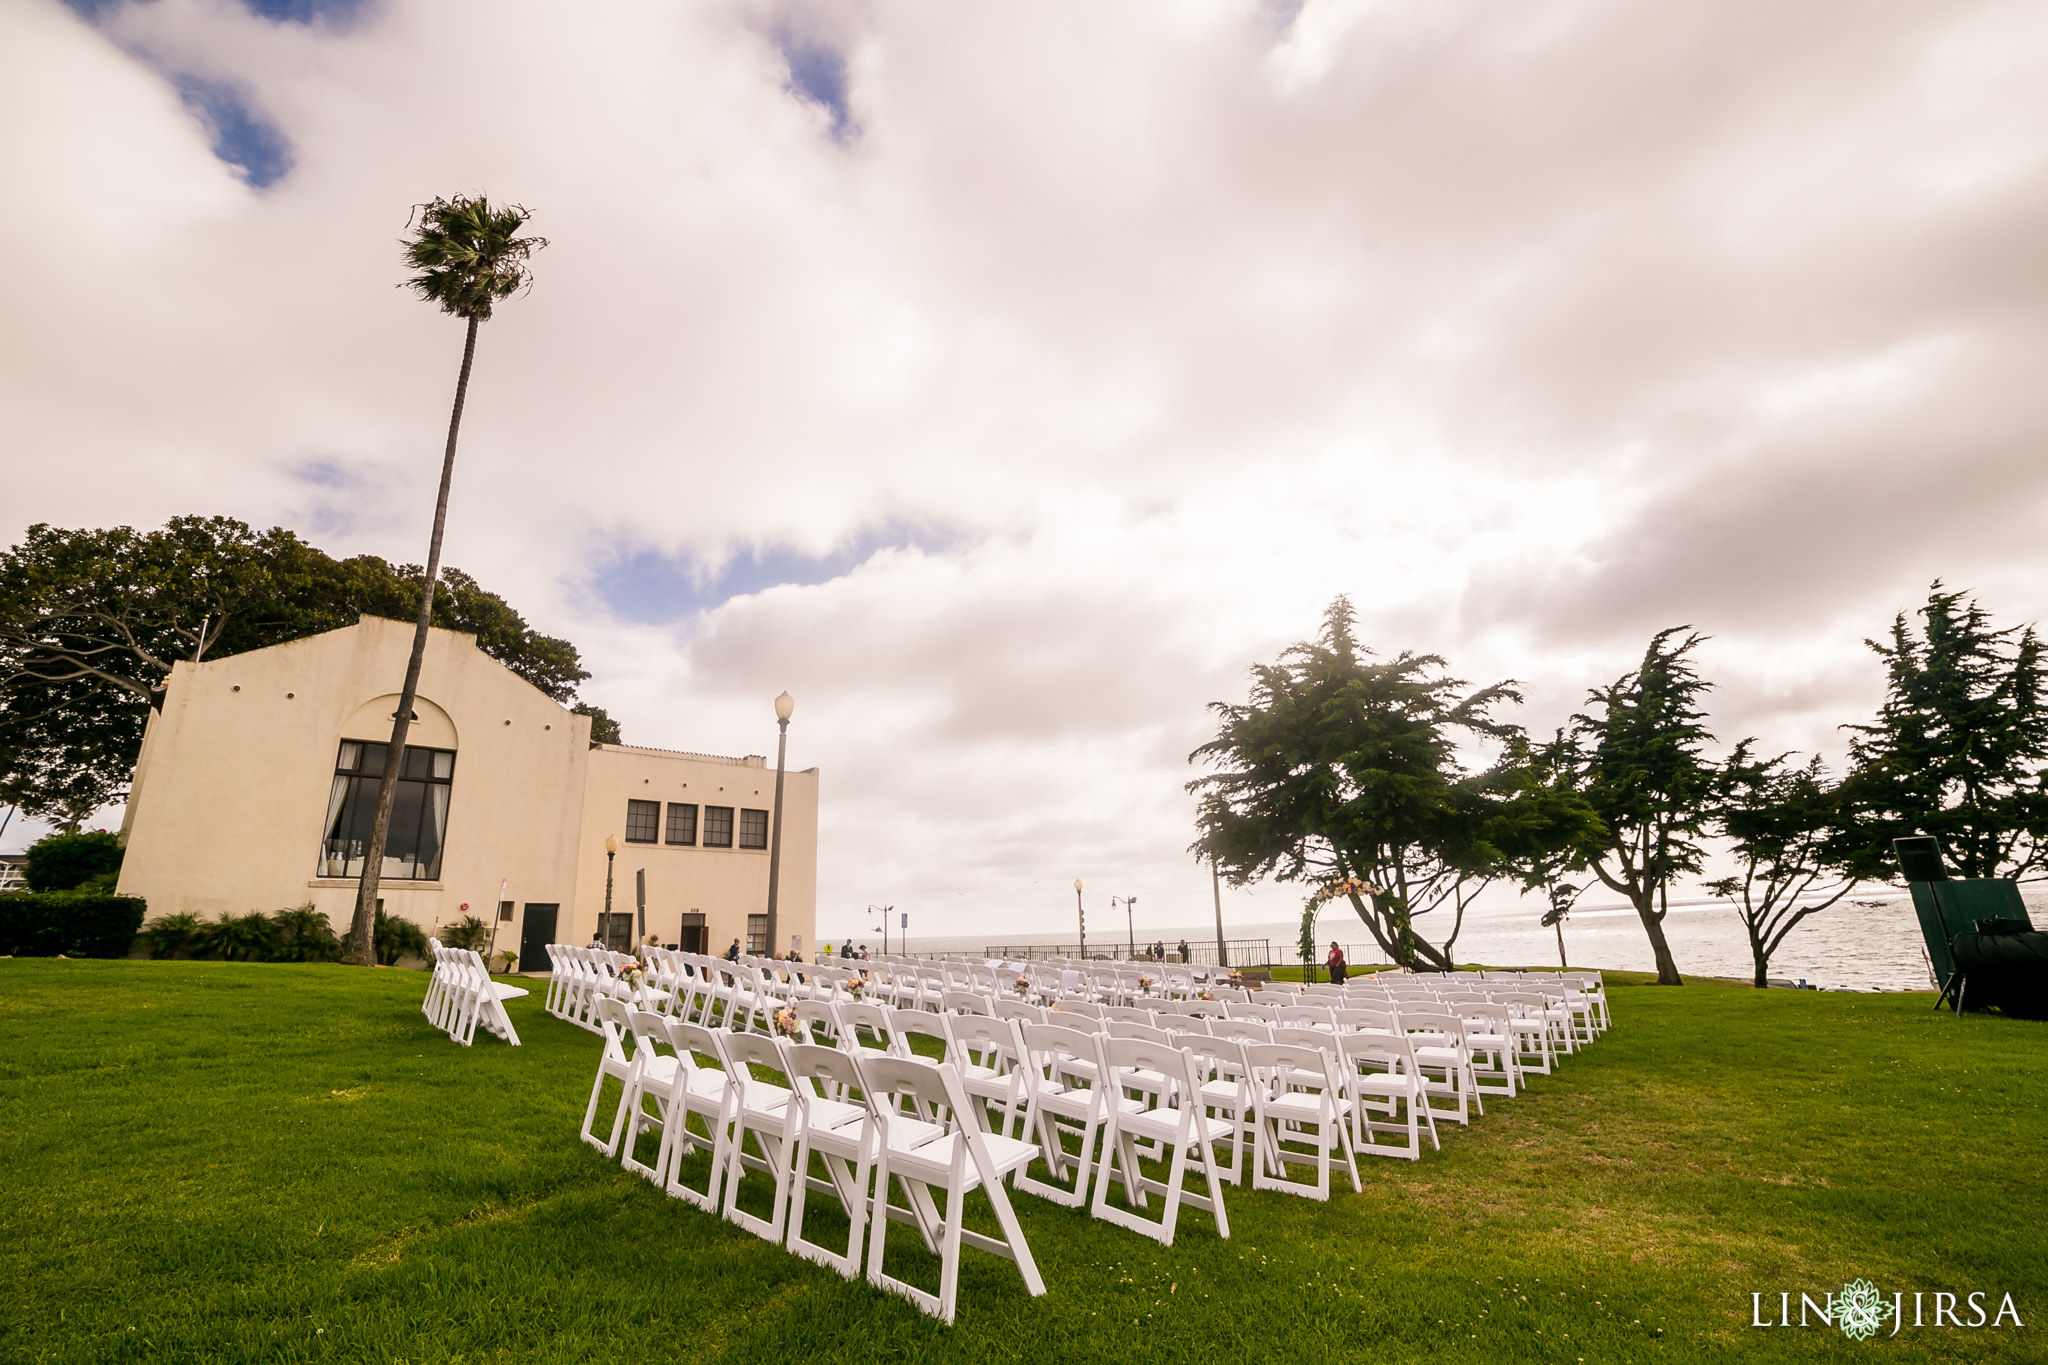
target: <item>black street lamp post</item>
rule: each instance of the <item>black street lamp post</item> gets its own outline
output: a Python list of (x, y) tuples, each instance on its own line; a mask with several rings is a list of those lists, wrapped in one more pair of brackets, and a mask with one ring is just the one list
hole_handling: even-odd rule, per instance
[(605, 844), (607, 859), (607, 869), (604, 913), (599, 936), (610, 948), (610, 936), (612, 921), (613, 868), (618, 846), (616, 836), (608, 835)]
[(1080, 944), (1080, 956), (1085, 960), (1087, 956), (1086, 950), (1085, 913), (1082, 902), (1083, 883), (1078, 877), (1073, 884), (1077, 900), (1077, 916), (1079, 924)]
[(767, 897), (767, 948), (770, 958), (778, 956), (778, 909), (780, 834), (782, 823), (787, 732), (794, 705), (792, 696), (785, 689), (774, 701), (779, 731), (777, 765), (770, 842), (770, 861)]

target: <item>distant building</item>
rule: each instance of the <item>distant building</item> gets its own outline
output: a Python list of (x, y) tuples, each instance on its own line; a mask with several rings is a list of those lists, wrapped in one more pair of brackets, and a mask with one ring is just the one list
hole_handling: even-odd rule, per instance
[[(433, 930), (471, 914), (496, 926), (496, 946), (520, 950), (522, 970), (548, 966), (539, 945), (604, 937), (621, 948), (641, 937), (643, 876), (645, 933), (701, 951), (720, 952), (735, 938), (763, 952), (774, 773), (761, 756), (727, 757), (589, 742), (589, 724), (477, 649), (473, 635), (431, 631), (379, 886), (384, 909)], [(414, 626), (367, 616), (354, 626), (201, 664), (176, 663), (160, 711), (151, 715), (126, 812), (120, 892), (146, 897), (151, 914), (268, 910), (310, 902), (345, 933), (353, 910), (378, 783)], [(818, 769), (787, 774), (780, 868), (778, 951), (814, 947)], [(607, 836), (617, 836), (611, 920), (604, 923)]]
[(0, 854), (0, 893), (26, 890), (25, 870), (26, 854), (16, 854), (12, 855)]

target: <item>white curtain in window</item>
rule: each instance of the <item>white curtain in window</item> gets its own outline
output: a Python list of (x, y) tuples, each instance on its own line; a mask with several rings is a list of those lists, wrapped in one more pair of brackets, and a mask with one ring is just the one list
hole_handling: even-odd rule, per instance
[(420, 875), (428, 877), (438, 877), (444, 838), (451, 786), (435, 784), (427, 788), (429, 802), (428, 817), (432, 833), (430, 846), (431, 854), (428, 864), (420, 868)]
[(334, 778), (324, 827), (321, 864), (317, 875), (345, 875), (339, 871), (330, 872), (328, 862), (330, 858), (347, 859), (348, 853), (343, 840), (335, 839), (336, 825), (347, 798), (351, 783), (350, 777), (338, 775)]

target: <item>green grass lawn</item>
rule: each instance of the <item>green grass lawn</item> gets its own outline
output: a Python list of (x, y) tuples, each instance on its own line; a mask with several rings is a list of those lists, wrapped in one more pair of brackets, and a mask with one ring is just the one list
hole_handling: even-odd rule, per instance
[[(953, 1329), (668, 1198), (576, 1141), (598, 1043), (523, 999), (511, 1006), (526, 1046), (453, 1046), (418, 1014), (422, 974), (325, 966), (0, 960), (0, 1361), (882, 1360), (1663, 1361), (1739, 1359), (2048, 1360), (2048, 1203), (2039, 1172), (2048, 1120), (2048, 1038), (2043, 1025), (1932, 1013), (1929, 997), (1612, 986), (1615, 1031), (1523, 1097), (1500, 1102), (1418, 1165), (1379, 1159), (1327, 1206), (1272, 1193), (1229, 1192), (1230, 1241), (1191, 1211), (1172, 1249), (1023, 1195), (1015, 1202), (1050, 1292), (1031, 1300), (1009, 1264), (969, 1251)], [(1821, 1295), (1860, 1275), (1893, 1291), (1989, 1291), (2012, 1294), (2025, 1328), (1914, 1330), (1859, 1345), (1831, 1329), (1753, 1329), (1751, 1292)]]

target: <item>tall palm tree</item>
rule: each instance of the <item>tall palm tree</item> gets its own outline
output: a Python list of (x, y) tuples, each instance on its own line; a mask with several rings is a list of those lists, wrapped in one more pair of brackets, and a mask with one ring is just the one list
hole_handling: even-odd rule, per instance
[(397, 785), (431, 619), (458, 435), (480, 324), (490, 319), (494, 305), (530, 284), (530, 258), (547, 240), (519, 234), (531, 214), (520, 205), (494, 204), (480, 195), (438, 199), (419, 207), (403, 245), (406, 262), (415, 272), (403, 285), (467, 324), (465, 345), (449, 424), (416, 630), (385, 761), (350, 933), (349, 956), (360, 965), (375, 966), (374, 931), (380, 876)]

